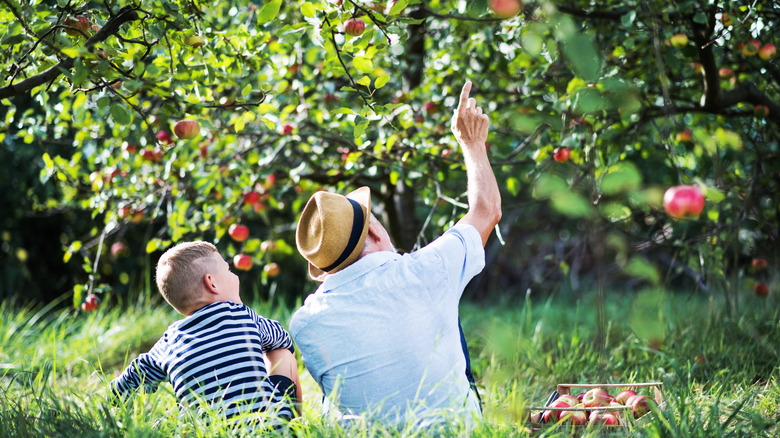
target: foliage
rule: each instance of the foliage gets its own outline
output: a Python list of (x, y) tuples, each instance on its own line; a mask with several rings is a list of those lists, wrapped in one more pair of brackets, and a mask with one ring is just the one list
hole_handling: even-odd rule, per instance
[[(597, 329), (595, 294), (573, 303), (564, 297), (539, 300), (532, 296), (520, 307), (501, 304), (487, 306), (465, 305), (461, 313), (485, 410), (483, 422), (469, 430), (468, 436), (532, 436), (527, 424), (528, 407), (542, 404), (557, 383), (571, 383), (663, 381), (666, 406), (656, 414), (658, 419), (621, 436), (682, 437), (777, 436), (778, 428), (780, 352), (776, 340), (780, 332), (776, 298), (772, 298), (773, 310), (757, 299), (745, 302), (739, 317), (728, 317), (721, 303), (670, 294), (658, 313), (666, 328), (666, 336), (656, 349), (635, 334), (632, 308), (641, 305), (637, 296), (629, 300), (624, 294), (609, 294), (613, 298), (606, 307), (607, 318), (613, 322), (602, 345), (590, 342)], [(20, 309), (0, 304), (0, 436), (37, 436), (244, 436), (251, 432), (245, 429), (230, 430), (218, 417), (207, 423), (181, 420), (170, 385), (165, 383), (155, 394), (138, 394), (129, 405), (111, 406), (104, 397), (108, 382), (136, 355), (147, 350), (178, 315), (166, 307), (141, 300), (126, 308), (102, 308), (85, 318), (72, 319), (72, 310), (32, 307)], [(320, 389), (301, 367), (304, 390), (304, 416), (277, 434), (287, 436), (429, 436), (427, 432), (410, 426), (399, 433), (357, 421), (350, 426), (338, 425), (320, 416)], [(251, 305), (261, 314), (277, 319), (286, 327), (295, 306), (264, 302)], [(466, 425), (454, 424), (436, 436), (463, 436)], [(545, 436), (569, 436), (568, 430), (549, 430)], [(581, 436), (599, 436), (599, 432), (587, 431)]]
[[(321, 188), (343, 191), (365, 184), (373, 187), (375, 203), (399, 248), (409, 250), (432, 239), (465, 212), (465, 175), (457, 147), (448, 129), (450, 109), (464, 80), (474, 80), (477, 99), (491, 117), (490, 155), (505, 202), (500, 238), (488, 245), (489, 272), (476, 283), (479, 298), (492, 293), (520, 294), (530, 289), (582, 288), (584, 282), (637, 286), (666, 284), (702, 290), (725, 290), (732, 308), (755, 279), (745, 267), (752, 256), (763, 256), (777, 267), (780, 152), (778, 142), (780, 73), (775, 61), (743, 55), (739, 46), (750, 40), (777, 44), (777, 2), (687, 0), (683, 1), (530, 1), (515, 18), (500, 19), (491, 14), (486, 1), (402, 0), (392, 2), (340, 0), (203, 2), (178, 0), (85, 2), (60, 0), (23, 5), (17, 0), (2, 0), (0, 22), (7, 31), (0, 41), (3, 76), (0, 86), (3, 122), (0, 141), (13, 155), (39, 151), (40, 180), (57, 192), (24, 192), (36, 213), (65, 208), (89, 212), (92, 223), (62, 233), (62, 249), (53, 253), (78, 272), (75, 298), (103, 283), (121, 291), (149, 280), (133, 276), (150, 271), (148, 256), (180, 240), (200, 238), (216, 241), (226, 256), (247, 252), (260, 265), (283, 260), (285, 276), (253, 275), (269, 295), (284, 277), (283, 293), (296, 295), (306, 287), (305, 267), (291, 247), (296, 215), (310, 194)], [(684, 183), (702, 186), (708, 205), (699, 220), (674, 221), (663, 213), (659, 202), (666, 187)], [(107, 252), (111, 244), (126, 239), (141, 262), (124, 267)], [(194, 139), (176, 138), (171, 126), (183, 118), (199, 121), (200, 131)], [(251, 224), (252, 237), (240, 245), (225, 237), (230, 223)], [(354, 16), (366, 21), (366, 32), (357, 37), (343, 33), (343, 24)], [(24, 244), (16, 241), (1, 256), (15, 267), (30, 265), (12, 254)], [(571, 161), (559, 164), (550, 158), (556, 146), (571, 148)], [(685, 33), (690, 42), (680, 49), (668, 44), (671, 35)], [(279, 254), (264, 251), (260, 241), (271, 239), (281, 246)], [(259, 204), (248, 205), (245, 195), (253, 191), (261, 195)], [(722, 67), (736, 71), (732, 79), (719, 77)], [(79, 30), (78, 16), (86, 17), (91, 27)], [(767, 107), (768, 116), (753, 115), (757, 106)], [(690, 129), (691, 141), (676, 135)]]

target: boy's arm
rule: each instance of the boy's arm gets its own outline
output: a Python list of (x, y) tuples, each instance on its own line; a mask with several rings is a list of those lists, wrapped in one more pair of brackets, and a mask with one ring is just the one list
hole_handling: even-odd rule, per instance
[(120, 375), (109, 383), (109, 388), (111, 393), (116, 399), (123, 400), (133, 391), (143, 385), (146, 392), (152, 392), (156, 391), (159, 384), (166, 379), (167, 376), (153, 356), (154, 347), (149, 353), (142, 354), (131, 362)]
[(301, 416), (302, 396), (302, 390), (299, 379), (298, 369), (298, 365), (294, 355), (289, 349), (285, 348), (270, 350), (265, 354), (266, 360), (266, 366), (269, 375), (281, 375), (289, 378), (294, 382), (296, 389), (295, 399), (293, 405), (296, 416)]

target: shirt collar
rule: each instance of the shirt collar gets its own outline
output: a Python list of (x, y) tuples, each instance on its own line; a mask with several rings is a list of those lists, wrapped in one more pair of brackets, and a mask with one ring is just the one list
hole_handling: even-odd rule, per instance
[(399, 259), (401, 254), (389, 251), (380, 251), (367, 254), (353, 263), (349, 266), (333, 274), (327, 275), (315, 293), (326, 293), (358, 278), (363, 276), (373, 269), (390, 261)]

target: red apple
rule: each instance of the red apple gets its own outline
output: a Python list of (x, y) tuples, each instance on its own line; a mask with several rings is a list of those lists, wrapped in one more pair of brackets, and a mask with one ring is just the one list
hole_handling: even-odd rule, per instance
[(238, 254), (234, 256), (233, 261), (234, 267), (239, 270), (247, 271), (251, 269), (252, 265), (252, 260), (250, 256), (245, 254)]
[(764, 297), (768, 296), (769, 292), (769, 288), (767, 284), (762, 282), (757, 282), (754, 286), (754, 293), (758, 296), (763, 298)]
[(423, 110), (427, 113), (432, 113), (436, 111), (438, 107), (436, 103), (432, 102), (425, 102), (423, 106)]
[(569, 406), (574, 406), (578, 404), (579, 403), (578, 398), (574, 396), (569, 394), (564, 394), (566, 395), (562, 395), (555, 400), (558, 401), (562, 401), (566, 402)]
[(249, 234), (249, 230), (247, 226), (239, 224), (234, 224), (229, 227), (228, 233), (232, 239), (238, 242), (243, 242), (248, 238)]
[(491, 0), (489, 6), (489, 7), (498, 17), (503, 18), (508, 18), (516, 15), (520, 10), (522, 6), (521, 2), (518, 0)]
[(582, 425), (586, 424), (588, 418), (584, 411), (562, 411), (561, 418), (564, 422), (568, 422), (574, 425)]
[[(562, 413), (567, 411), (562, 411), (551, 409), (553, 410), (548, 410), (543, 413), (542, 418), (542, 423), (557, 423), (560, 418)], [(561, 400), (556, 400), (549, 406), (552, 408), (568, 408), (572, 406), (565, 402)]]
[(754, 107), (754, 115), (760, 118), (766, 118), (769, 114), (769, 110), (767, 106), (763, 105), (757, 105), (755, 106)]
[(127, 254), (127, 246), (122, 242), (116, 242), (111, 246), (110, 250), (111, 254), (115, 257), (123, 256)]
[(754, 258), (752, 261), (752, 266), (755, 271), (763, 270), (767, 268), (768, 267), (768, 263), (766, 259), (762, 258)]
[(763, 60), (767, 61), (773, 58), (776, 54), (776, 47), (772, 44), (770, 43), (765, 45), (760, 49), (758, 53), (760, 58)]
[(576, 396), (576, 397), (579, 403), (581, 403), (586, 393), (584, 392), (580, 393)]
[(586, 392), (582, 402), (585, 407), (594, 407), (605, 406), (609, 404), (613, 397), (605, 390), (601, 388), (594, 388)]
[(253, 205), (257, 204), (260, 200), (260, 195), (259, 193), (255, 191), (251, 191), (244, 194), (244, 200), (245, 204), (249, 205)]
[(721, 68), (719, 71), (719, 76), (723, 79), (729, 79), (733, 77), (734, 77), (734, 70), (730, 68)]
[(85, 300), (81, 305), (82, 310), (86, 312), (90, 312), (94, 310), (98, 307), (98, 300), (97, 296), (93, 294), (89, 294)]
[(273, 277), (277, 276), (280, 272), (281, 270), (278, 264), (274, 262), (265, 265), (263, 269), (267, 274), (269, 277)]
[(140, 155), (144, 160), (152, 162), (160, 162), (162, 157), (160, 153), (157, 151), (150, 149), (145, 149), (141, 151)]
[(617, 418), (612, 412), (604, 412), (597, 410), (593, 410), (588, 418), (588, 422), (589, 426), (605, 425), (612, 426), (620, 425)]
[(686, 130), (680, 132), (676, 134), (676, 138), (677, 142), (687, 144), (691, 143), (693, 141), (692, 132), (690, 129), (684, 129)]
[(669, 188), (665, 193), (663, 199), (664, 208), (667, 214), (673, 218), (678, 219), (682, 219), (697, 218), (703, 210), (705, 203), (705, 199), (700, 190), (697, 186), (680, 185)]
[(201, 158), (204, 159), (208, 158), (208, 146), (206, 145), (201, 145), (200, 148), (199, 153)]
[(759, 52), (760, 44), (757, 40), (751, 40), (744, 44), (741, 44), (741, 53), (745, 56), (750, 56), (750, 57), (754, 56)]
[(732, 25), (733, 23), (731, 18), (728, 14), (724, 12), (722, 15), (721, 20), (724, 26), (728, 27)]
[[(64, 23), (65, 25), (79, 30), (85, 33), (90, 27), (90, 23), (88, 19), (84, 16), (77, 16), (73, 18), (67, 18)], [(76, 36), (79, 35), (83, 35), (79, 31), (71, 29), (66, 29), (66, 33)]]
[(174, 140), (168, 132), (164, 131), (159, 131), (156, 135), (156, 137), (161, 143), (166, 144), (172, 143), (175, 141)]
[(627, 405), (632, 407), (632, 412), (634, 417), (638, 418), (644, 415), (651, 410), (651, 405), (655, 404), (654, 400), (653, 400), (645, 395), (636, 395), (629, 398), (626, 403)]
[(294, 128), (293, 127), (291, 124), (284, 124), (282, 128), (282, 131), (283, 135), (288, 135), (292, 133)]
[(637, 395), (636, 391), (630, 390), (625, 390), (618, 393), (615, 397), (615, 401), (622, 405), (626, 405), (627, 400), (631, 397)]
[(137, 152), (137, 147), (136, 145), (125, 142), (124, 144), (123, 142), (123, 150), (129, 153), (129, 154), (133, 154)]
[(560, 147), (555, 150), (553, 157), (555, 161), (562, 163), (567, 162), (570, 156), (570, 151), (568, 148), (564, 147)]
[(687, 35), (683, 33), (680, 33), (673, 35), (670, 39), (671, 44), (676, 48), (682, 48), (686, 46), (687, 46), (689, 40), (688, 39)]
[(274, 241), (270, 240), (266, 240), (261, 243), (261, 250), (264, 252), (272, 252), (276, 250), (276, 244)]
[(276, 177), (274, 173), (270, 173), (266, 178), (264, 183), (263, 184), (263, 188), (267, 190), (271, 188), (275, 185), (276, 179)]
[(347, 34), (354, 36), (358, 36), (362, 34), (365, 29), (365, 22), (361, 19), (357, 18), (353, 18), (346, 21), (344, 29)]
[(195, 120), (187, 119), (189, 120), (181, 120), (175, 123), (173, 130), (174, 134), (178, 137), (184, 139), (190, 139), (194, 138), (199, 134), (200, 128), (199, 123)]
[(197, 35), (192, 35), (184, 39), (185, 44), (196, 48), (201, 46), (203, 44), (204, 40), (203, 36)]

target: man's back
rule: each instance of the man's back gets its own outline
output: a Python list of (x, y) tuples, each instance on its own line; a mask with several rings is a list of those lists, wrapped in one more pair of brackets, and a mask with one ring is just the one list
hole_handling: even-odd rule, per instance
[(365, 413), (393, 423), (432, 414), (441, 415), (441, 410), (479, 413), (479, 407), (465, 374), (466, 363), (461, 345), (458, 324), (458, 303), (464, 286), (484, 266), (484, 255), (479, 234), (471, 226), (462, 226), (452, 230), (422, 250), (404, 256), (386, 251), (368, 254), (343, 271), (328, 277), (316, 293), (308, 297), (304, 305), (293, 317), (290, 327), (307, 368), (324, 392), (334, 399), (343, 413), (358, 414)]

